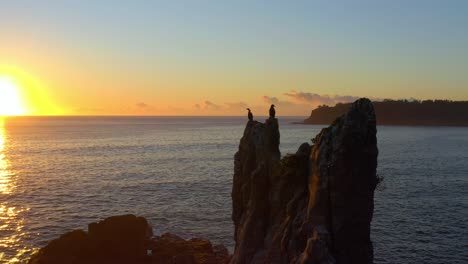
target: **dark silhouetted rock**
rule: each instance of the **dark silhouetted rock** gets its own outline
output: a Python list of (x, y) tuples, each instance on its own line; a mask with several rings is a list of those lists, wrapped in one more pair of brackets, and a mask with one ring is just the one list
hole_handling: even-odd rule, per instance
[(88, 233), (81, 230), (72, 231), (51, 242), (43, 248), (31, 259), (29, 263), (126, 263), (130, 263), (134, 260), (139, 260), (145, 257), (146, 253), (146, 240), (151, 237), (152, 231), (145, 218), (139, 217), (133, 215), (112, 216), (100, 222), (88, 224)]
[(52, 241), (33, 256), (29, 262), (31, 264), (95, 264), (99, 263), (120, 264), (149, 263), (208, 264), (229, 263), (229, 255), (226, 248), (221, 245), (213, 247), (208, 240), (198, 239), (185, 240), (175, 235), (167, 234), (160, 236), (152, 237), (152, 231), (145, 218), (131, 215), (109, 217), (102, 221), (90, 224), (87, 232), (78, 230), (67, 233)]
[(231, 263), (355, 263), (364, 264), (373, 262), (373, 250), (370, 238), (370, 226), (373, 210), (373, 196), (377, 181), (376, 170), (378, 152), (377, 148), (375, 115), (372, 103), (367, 99), (360, 99), (351, 105), (347, 113), (333, 122), (331, 126), (322, 130), (314, 139), (315, 145), (302, 144), (296, 153), (287, 155), (280, 161), (278, 121), (272, 117), (264, 124), (257, 122), (248, 122), (235, 157), (235, 168), (232, 193), (233, 210), (232, 217), (235, 227), (235, 249)]
[(146, 240), (152, 236), (152, 230), (145, 218), (132, 215), (125, 215), (121, 216), (115, 216), (107, 218), (105, 220), (95, 223), (88, 224), (88, 236), (90, 245), (95, 249), (92, 253), (93, 256), (98, 256), (108, 259), (116, 258), (120, 260), (125, 259), (133, 259), (136, 257), (146, 255), (146, 250), (145, 246)]
[[(377, 117), (378, 115), (377, 124), (382, 125), (425, 126), (468, 126), (468, 101), (431, 100), (417, 101), (397, 100), (386, 100), (373, 103)], [(308, 124), (328, 124), (348, 111), (351, 103), (338, 103), (334, 106), (330, 106), (322, 105), (311, 111), (310, 117), (299, 123)]]
[(80, 256), (85, 252), (89, 252), (90, 250), (88, 243), (87, 233), (82, 230), (76, 230), (67, 233), (61, 236), (57, 239), (51, 241), (47, 246), (43, 248), (37, 253), (33, 256), (29, 263), (33, 264), (60, 263), (81, 263)]
[(153, 254), (153, 259), (158, 261), (153, 263), (179, 263), (208, 264), (229, 263), (229, 254), (226, 248), (221, 245), (214, 246), (207, 240), (195, 238), (189, 240), (185, 240), (173, 234), (163, 234), (162, 236), (153, 238), (151, 247)]

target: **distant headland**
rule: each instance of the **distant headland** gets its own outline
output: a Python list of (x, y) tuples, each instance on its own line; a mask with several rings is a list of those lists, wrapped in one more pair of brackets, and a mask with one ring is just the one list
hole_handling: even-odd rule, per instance
[[(391, 125), (414, 126), (468, 126), (468, 101), (431, 100), (418, 101), (396, 100), (385, 100), (378, 102), (373, 102), (375, 109), (378, 125)], [(338, 117), (347, 112), (352, 103), (339, 103), (332, 107), (326, 105), (322, 105), (312, 111), (310, 116), (302, 122), (297, 122), (301, 124), (329, 124)]]

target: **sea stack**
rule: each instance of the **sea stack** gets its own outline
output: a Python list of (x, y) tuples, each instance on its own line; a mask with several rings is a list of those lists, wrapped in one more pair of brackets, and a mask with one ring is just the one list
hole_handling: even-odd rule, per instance
[(235, 165), (232, 194), (235, 247), (231, 263), (339, 263), (362, 264), (373, 263), (373, 249), (370, 237), (370, 227), (374, 205), (374, 191), (378, 180), (376, 174), (378, 151), (376, 133), (376, 119), (374, 109), (370, 100), (363, 98), (353, 103), (347, 113), (335, 120), (332, 125), (322, 130), (313, 140), (314, 145), (302, 144), (296, 153), (287, 155), (281, 159), (279, 149), (280, 137), (277, 118), (268, 118), (264, 124), (257, 122), (249, 122), (240, 141), (239, 150), (235, 156)]
[(372, 103), (367, 99), (361, 99), (352, 104), (348, 112), (333, 122), (331, 126), (322, 130), (313, 140), (313, 145), (304, 142), (295, 153), (282, 157), (279, 150), (280, 138), (278, 120), (272, 116), (264, 122), (248, 121), (235, 156), (232, 195), (235, 249), (231, 256), (223, 245), (214, 246), (207, 240), (195, 238), (185, 240), (172, 234), (153, 236), (151, 227), (146, 219), (132, 215), (114, 216), (89, 225), (88, 231), (76, 230), (62, 235), (37, 252), (30, 260), (29, 264), (60, 264), (64, 263), (87, 264), (109, 263), (128, 264), (172, 263), (185, 264), (241, 264), (258, 263), (369, 264), (373, 262), (373, 249), (370, 237), (370, 227), (374, 205), (374, 191), (378, 180), (376, 175), (377, 159), (376, 119)]

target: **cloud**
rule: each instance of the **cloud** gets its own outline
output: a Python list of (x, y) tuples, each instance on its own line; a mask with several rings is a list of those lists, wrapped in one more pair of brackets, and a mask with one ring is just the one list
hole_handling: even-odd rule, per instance
[(207, 115), (212, 114), (235, 115), (239, 115), (239, 113), (243, 113), (244, 110), (248, 107), (250, 107), (246, 103), (241, 101), (239, 102), (227, 102), (222, 104), (218, 104), (208, 100), (206, 100), (202, 103), (196, 103), (193, 107), (202, 114), (206, 114)]
[(129, 111), (135, 112), (133, 113), (136, 114), (141, 115), (139, 114), (146, 115), (156, 113), (157, 113), (163, 109), (154, 106), (150, 104), (143, 102), (139, 102), (131, 106)]
[(314, 105), (321, 105), (323, 104), (333, 106), (339, 103), (344, 103), (356, 101), (360, 97), (346, 95), (342, 96), (343, 95), (335, 95), (331, 96), (327, 95), (322, 95), (314, 93), (297, 91), (292, 89), (290, 92), (283, 94), (297, 102), (299, 102)]
[(221, 105), (208, 100), (207, 100), (202, 103), (203, 104), (197, 103), (193, 106), (199, 110), (215, 110), (228, 111), (233, 110), (237, 111), (242, 110), (248, 107), (248, 105), (244, 102), (228, 102)]
[[(292, 90), (289, 92), (284, 93), (282, 99), (281, 97), (277, 97), (265, 95), (260, 98), (263, 103), (269, 105), (274, 103), (277, 107), (277, 114), (300, 116), (306, 115), (310, 110), (315, 108), (321, 105), (326, 105), (333, 106), (339, 103), (343, 103), (354, 102), (361, 97), (356, 96), (344, 95), (322, 95), (315, 93)], [(382, 100), (377, 98), (369, 98), (375, 101)], [(263, 111), (264, 107), (260, 110)]]
[(149, 106), (149, 105), (143, 102), (139, 102), (141, 103), (137, 103), (136, 106), (140, 108), (148, 108)]
[(221, 106), (214, 103), (210, 101), (206, 100), (204, 103), (204, 109), (207, 109), (218, 110), (222, 108)]
[(255, 108), (261, 111), (259, 112), (267, 115), (269, 107), (273, 103), (276, 107), (277, 111), (277, 115), (285, 115), (302, 116), (307, 114), (311, 106), (305, 103), (301, 102), (295, 102), (288, 100), (282, 100), (276, 97), (272, 96), (265, 95), (259, 98), (264, 104)]
[(214, 115), (235, 116), (242, 116), (246, 114), (246, 108), (251, 108), (255, 118), (262, 118), (268, 115), (268, 110), (271, 104), (275, 104), (278, 116), (307, 116), (311, 110), (322, 104), (334, 105), (338, 102), (350, 102), (355, 100), (359, 97), (354, 96), (338, 95), (331, 96), (327, 95), (322, 95), (314, 93), (292, 90), (282, 94), (265, 94), (249, 102), (241, 101), (228, 102), (220, 101), (213, 101), (206, 98), (200, 101), (187, 105), (182, 104), (178, 105), (169, 105), (151, 104), (154, 102), (148, 102), (143, 100), (126, 106), (125, 110), (116, 109), (112, 112), (120, 113), (123, 112), (127, 114), (142, 115), (191, 115), (210, 116)]
[(264, 96), (261, 97), (262, 101), (268, 104), (275, 104), (275, 105), (280, 103), (279, 99), (276, 97), (272, 97), (264, 95)]
[[(326, 105), (333, 106), (339, 103), (346, 103), (353, 102), (359, 99), (359, 96), (343, 95), (322, 95), (314, 93), (292, 90), (289, 92), (283, 94), (290, 98), (294, 101), (309, 104), (315, 107), (319, 105)], [(375, 98), (371, 97), (370, 99), (374, 101), (382, 101), (382, 98)]]
[(225, 105), (229, 108), (244, 108), (249, 106), (244, 102), (236, 102), (234, 103), (225, 103)]
[(244, 102), (237, 102), (231, 103), (233, 102), (227, 102), (229, 103), (225, 103), (225, 107), (224, 108), (226, 111), (231, 113), (240, 112), (244, 110), (250, 106)]
[(226, 102), (220, 103), (206, 100), (202, 103), (195, 103), (190, 109), (186, 115), (208, 115), (206, 116), (212, 115), (237, 116), (241, 116), (246, 114), (246, 108), (249, 108), (258, 113), (263, 113), (263, 112), (267, 113), (268, 109), (269, 108), (257, 103), (255, 104), (248, 104), (242, 101), (232, 102)]
[[(309, 115), (310, 111), (321, 105), (325, 104), (331, 106), (341, 103), (353, 102), (359, 98), (358, 96), (344, 95), (326, 95), (309, 92), (291, 90), (287, 92), (278, 94), (265, 94), (247, 102), (241, 101), (228, 102), (222, 101), (213, 101), (203, 98), (199, 102), (195, 101), (189, 104), (183, 103), (172, 105), (168, 105), (145, 100), (129, 102), (129, 104), (121, 105), (113, 105), (105, 109), (101, 108), (90, 108), (84, 107), (74, 109), (73, 113), (95, 115), (104, 113), (108, 114), (141, 115), (179, 115), (188, 116), (192, 115), (207, 116), (242, 116), (246, 115), (246, 108), (251, 108), (255, 118), (259, 120), (264, 117), (268, 116), (268, 111), (271, 104), (275, 104), (277, 116), (299, 116), (304, 117)], [(374, 101), (382, 101), (382, 99), (369, 97)], [(417, 99), (409, 98), (410, 102)]]

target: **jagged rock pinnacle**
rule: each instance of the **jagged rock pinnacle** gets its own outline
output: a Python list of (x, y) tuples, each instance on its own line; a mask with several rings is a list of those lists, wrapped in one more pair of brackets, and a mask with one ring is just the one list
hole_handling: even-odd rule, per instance
[(235, 167), (232, 192), (233, 210), (232, 217), (235, 227), (235, 250), (230, 263), (373, 263), (373, 250), (370, 238), (370, 223), (372, 219), (374, 190), (377, 182), (376, 172), (378, 151), (377, 147), (375, 115), (372, 103), (367, 99), (361, 99), (352, 104), (348, 112), (319, 133), (314, 140), (315, 144), (311, 146), (307, 143), (302, 144), (296, 154), (287, 155), (281, 159), (279, 149), (280, 137), (277, 118), (268, 118), (264, 124), (257, 122), (248, 122), (235, 157)]

